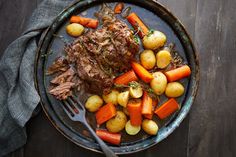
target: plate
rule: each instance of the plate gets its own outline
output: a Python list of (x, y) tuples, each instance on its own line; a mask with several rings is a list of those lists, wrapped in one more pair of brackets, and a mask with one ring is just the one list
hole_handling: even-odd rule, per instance
[[(156, 136), (149, 136), (143, 132), (141, 132), (135, 136), (129, 136), (122, 132), (122, 144), (119, 146), (114, 146), (110, 145), (116, 154), (128, 154), (146, 149), (156, 144), (164, 139), (174, 131), (180, 124), (186, 116), (190, 109), (197, 92), (199, 81), (199, 64), (195, 49), (190, 37), (184, 27), (179, 20), (162, 5), (152, 0), (125, 0), (124, 2), (126, 7), (130, 6), (133, 12), (136, 12), (144, 22), (147, 25), (151, 28), (164, 32), (168, 38), (167, 43), (174, 42), (176, 45), (176, 49), (184, 60), (190, 66), (192, 73), (190, 77), (180, 81), (186, 88), (184, 95), (177, 99), (181, 106), (180, 110), (169, 118), (164, 121), (160, 121), (156, 119), (160, 129)], [(63, 135), (76, 144), (87, 149), (98, 152), (101, 152), (99, 146), (80, 123), (71, 121), (64, 112), (60, 106), (61, 102), (57, 100), (51, 95), (48, 92), (49, 82), (52, 77), (45, 74), (47, 67), (52, 64), (56, 57), (63, 55), (64, 42), (70, 42), (74, 39), (66, 34), (65, 27), (69, 22), (70, 16), (80, 14), (86, 14), (86, 17), (93, 17), (94, 12), (99, 10), (103, 2), (112, 7), (117, 3), (122, 1), (106, 0), (102, 1), (96, 0), (80, 0), (63, 10), (57, 17), (41, 39), (39, 45), (35, 61), (35, 81), (36, 87), (41, 98), (41, 104), (44, 111), (48, 118), (57, 130)], [(91, 123), (92, 127), (95, 128), (94, 118), (88, 114), (87, 118)], [(80, 101), (85, 102), (86, 96), (82, 93), (79, 94)], [(161, 100), (160, 104), (168, 99), (165, 97), (161, 97)], [(58, 37), (63, 35), (63, 38)]]

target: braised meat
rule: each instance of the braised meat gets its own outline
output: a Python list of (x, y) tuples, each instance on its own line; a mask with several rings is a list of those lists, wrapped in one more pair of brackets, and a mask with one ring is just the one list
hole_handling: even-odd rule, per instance
[(86, 82), (89, 86), (90, 91), (92, 91), (96, 93), (101, 91), (106, 92), (112, 87), (113, 79), (117, 72), (122, 72), (126, 71), (130, 69), (130, 65), (129, 63), (139, 49), (139, 45), (135, 41), (133, 38), (133, 32), (129, 29), (127, 25), (118, 19), (113, 22), (105, 23), (102, 28), (95, 31), (90, 31), (86, 33), (78, 38), (70, 45), (65, 48), (67, 55), (67, 59), (71, 62), (76, 64), (78, 74), (80, 78)]
[(63, 83), (57, 86), (49, 91), (50, 93), (50, 94), (54, 95), (57, 99), (62, 100), (66, 99), (67, 97), (72, 95), (72, 91), (71, 91), (75, 84), (76, 83), (70, 82), (66, 82), (64, 83)]
[(74, 70), (72, 68), (72, 67), (67, 70), (67, 71), (56, 77), (52, 80), (50, 82), (53, 84), (61, 84), (65, 82), (71, 82), (75, 74)]
[[(125, 72), (131, 68), (129, 63), (134, 57), (135, 53), (139, 51), (139, 45), (134, 38), (133, 31), (128, 28), (127, 24), (116, 18), (115, 17), (113, 11), (106, 7), (102, 9), (102, 14), (100, 11), (101, 18), (100, 18), (103, 24), (101, 28), (95, 30), (91, 30), (78, 37), (74, 42), (70, 44), (65, 46), (66, 57), (66, 61), (76, 69), (75, 74), (77, 78), (79, 83), (76, 83), (68, 79), (68, 78), (72, 79), (73, 77), (70, 78), (72, 71), (69, 69), (63, 74), (57, 77), (51, 81), (51, 83), (59, 85), (49, 92), (57, 97), (57, 98), (62, 99), (66, 98), (66, 95), (69, 95), (71, 88), (75, 86), (78, 89), (80, 89), (79, 84), (82, 81), (86, 88), (91, 93), (105, 93), (109, 92), (113, 84), (113, 80), (118, 73)], [(56, 64), (60, 62), (65, 63), (64, 61), (60, 60), (54, 62), (54, 68), (48, 69), (51, 71), (61, 71), (58, 69), (68, 67), (66, 66), (61, 66), (57, 69), (57, 65), (65, 65), (63, 64)], [(58, 90), (62, 88), (63, 92)], [(68, 82), (74, 83), (70, 85)]]
[(66, 71), (69, 67), (68, 61), (64, 58), (66, 57), (61, 57), (63, 56), (59, 57), (58, 57), (48, 69), (47, 72), (48, 76), (49, 75), (59, 72), (63, 72)]

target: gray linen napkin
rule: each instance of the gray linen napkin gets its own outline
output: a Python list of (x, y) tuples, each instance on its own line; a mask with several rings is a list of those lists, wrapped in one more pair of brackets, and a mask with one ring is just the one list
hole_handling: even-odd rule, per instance
[(24, 127), (26, 123), (30, 118), (35, 108), (38, 104), (40, 100), (34, 85), (33, 73), (34, 67), (34, 60), (37, 47), (36, 38), (40, 36), (44, 31), (52, 22), (55, 17), (68, 5), (73, 1), (71, 0), (44, 0), (33, 13), (30, 19), (26, 29), (25, 33), (8, 46), (3, 55), (0, 61), (0, 129), (0, 157), (22, 146), (26, 143), (27, 136)]

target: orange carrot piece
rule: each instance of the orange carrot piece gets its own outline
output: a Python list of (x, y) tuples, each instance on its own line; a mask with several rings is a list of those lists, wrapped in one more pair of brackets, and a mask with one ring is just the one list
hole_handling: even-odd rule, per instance
[(115, 145), (119, 145), (121, 141), (121, 134), (119, 133), (111, 133), (105, 130), (96, 130), (96, 134), (104, 141), (108, 142)]
[(182, 79), (183, 78), (188, 77), (191, 73), (190, 67), (188, 65), (184, 65), (184, 66), (178, 68), (165, 72), (165, 74), (169, 82), (171, 82)]
[(162, 105), (156, 109), (155, 114), (157, 114), (160, 119), (164, 119), (170, 115), (174, 112), (178, 110), (180, 107), (177, 101), (173, 98), (170, 99)]
[(144, 91), (142, 99), (142, 114), (151, 114), (152, 112), (152, 99), (148, 94), (146, 91)]
[(137, 14), (133, 12), (134, 13), (130, 13), (127, 17), (127, 19), (132, 26), (133, 26), (136, 31), (138, 31), (139, 27), (141, 30), (140, 32), (139, 30), (139, 34), (140, 38), (142, 38), (146, 35), (148, 34), (149, 30), (148, 28), (137, 15)]
[(109, 103), (105, 105), (98, 110), (95, 116), (96, 116), (97, 124), (99, 125), (105, 122), (110, 119), (116, 115), (116, 110), (115, 106), (111, 103)]
[(131, 65), (134, 71), (140, 78), (140, 80), (141, 78), (144, 82), (149, 83), (153, 78), (152, 74), (147, 71), (144, 67), (139, 64), (135, 62), (131, 62)]
[(72, 16), (70, 19), (70, 23), (78, 23), (86, 27), (93, 28), (93, 29), (97, 28), (98, 24), (99, 23), (97, 19), (87, 18), (79, 16)]
[(114, 9), (114, 13), (116, 14), (120, 14), (122, 11), (124, 7), (124, 3), (117, 3)]
[(152, 113), (150, 114), (144, 114), (143, 116), (146, 118), (151, 120), (153, 117), (154, 112), (156, 107), (158, 103), (158, 101), (156, 100), (152, 100)]
[(128, 85), (129, 82), (133, 81), (137, 81), (138, 79), (134, 71), (132, 70), (129, 71), (121, 75), (116, 78), (115, 78), (114, 82), (115, 84)]
[(130, 115), (130, 121), (132, 125), (136, 126), (140, 126), (142, 122), (142, 102), (140, 101), (132, 101), (128, 103), (127, 106), (128, 111)]

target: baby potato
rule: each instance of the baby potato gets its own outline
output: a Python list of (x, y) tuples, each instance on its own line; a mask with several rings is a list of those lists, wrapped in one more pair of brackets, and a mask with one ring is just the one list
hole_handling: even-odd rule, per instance
[(166, 50), (163, 50), (159, 51), (156, 55), (156, 59), (157, 67), (162, 69), (167, 67), (170, 63), (172, 59), (170, 52)]
[(130, 135), (135, 135), (141, 130), (141, 126), (133, 126), (130, 121), (130, 120), (126, 123), (125, 127), (126, 133)]
[(182, 84), (178, 82), (170, 82), (172, 83), (168, 83), (166, 88), (165, 93), (167, 97), (173, 97), (173, 98), (181, 96), (184, 92), (184, 88)]
[(87, 100), (85, 104), (85, 108), (89, 111), (91, 112), (95, 112), (103, 105), (103, 101), (101, 97), (97, 95), (92, 95), (94, 96), (90, 96)]
[(143, 44), (145, 48), (145, 49), (149, 49), (154, 50), (159, 48), (163, 46), (164, 46), (164, 45), (166, 42), (167, 38), (164, 33), (163, 33), (159, 31), (153, 31), (153, 33), (149, 34), (145, 36), (144, 36), (143, 40)]
[(156, 135), (158, 131), (158, 125), (152, 120), (144, 119), (146, 120), (143, 120), (142, 124), (142, 128), (147, 134), (152, 135)]
[(126, 107), (127, 104), (129, 99), (129, 91), (124, 91), (126, 92), (122, 92), (118, 94), (117, 100), (118, 104), (124, 107)]
[(160, 95), (164, 93), (166, 88), (167, 83), (167, 79), (165, 75), (161, 72), (157, 72), (153, 73), (153, 75), (154, 79), (150, 82), (151, 89), (152, 88), (157, 95)]
[(143, 93), (143, 89), (140, 87), (129, 87), (129, 92), (131, 97), (134, 98), (138, 98), (142, 97)]
[(149, 70), (153, 68), (154, 67), (156, 63), (156, 59), (153, 51), (151, 50), (144, 50), (140, 55), (140, 59), (141, 63), (144, 68)]
[(127, 118), (125, 114), (121, 111), (117, 111), (116, 116), (108, 121), (106, 123), (106, 128), (107, 128), (109, 132), (115, 133), (119, 132), (124, 129), (127, 121)]
[(76, 23), (73, 23), (66, 26), (66, 32), (70, 35), (74, 37), (77, 37), (81, 35), (84, 31), (84, 27), (80, 24)]
[(105, 95), (102, 96), (104, 101), (107, 103), (111, 103), (115, 105), (117, 105), (117, 98), (119, 94), (120, 93), (116, 90), (112, 90), (109, 94)]

